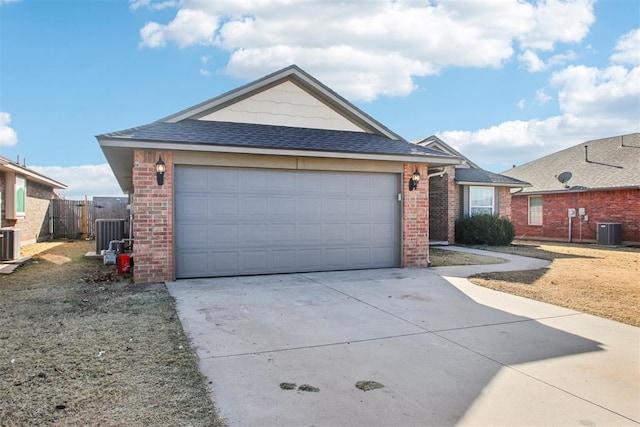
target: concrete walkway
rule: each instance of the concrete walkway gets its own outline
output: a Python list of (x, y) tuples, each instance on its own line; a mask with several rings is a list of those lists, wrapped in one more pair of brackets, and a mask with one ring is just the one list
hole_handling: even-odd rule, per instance
[[(466, 267), (446, 267), (430, 269), (392, 269), (188, 280), (166, 284), (176, 300), (180, 319), (199, 356), (201, 370), (211, 383), (212, 395), (222, 415), (232, 426), (311, 425), (321, 426), (498, 425), (640, 425), (640, 329), (567, 309), (475, 286), (463, 277), (471, 271)], [(472, 272), (540, 268), (548, 265), (539, 260), (499, 255), (510, 263), (474, 267)], [(282, 389), (281, 383), (307, 384), (320, 390), (315, 392)], [(358, 381), (376, 381), (385, 387), (365, 392), (355, 387)]]

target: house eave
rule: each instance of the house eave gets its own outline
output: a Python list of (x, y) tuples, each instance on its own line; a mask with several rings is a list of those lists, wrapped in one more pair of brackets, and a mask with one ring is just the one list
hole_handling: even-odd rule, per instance
[(519, 184), (513, 183), (515, 184), (505, 183), (480, 182), (468, 181), (455, 181), (456, 184), (461, 185), (484, 186), (502, 187), (517, 188), (530, 187), (533, 185), (526, 183)]
[(191, 151), (205, 153), (238, 154), (246, 154), (293, 157), (307, 157), (352, 160), (372, 160), (392, 162), (422, 164), (432, 167), (455, 165), (461, 164), (462, 159), (449, 156), (439, 156), (412, 154), (389, 154), (354, 152), (321, 151), (315, 150), (262, 148), (213, 144), (202, 144), (136, 140), (111, 138), (97, 137), (100, 146), (107, 160), (110, 165), (119, 184), (124, 193), (131, 193), (132, 185), (133, 151), (138, 150), (179, 151)]
[(36, 172), (15, 164), (2, 162), (0, 165), (0, 170), (3, 169), (25, 176), (29, 179), (37, 182), (51, 187), (55, 189), (63, 190), (68, 188), (66, 185), (40, 174)]
[(575, 189), (552, 190), (532, 191), (528, 191), (516, 193), (512, 195), (523, 196), (554, 194), (581, 193), (591, 192), (612, 191), (639, 190), (640, 190), (640, 186), (621, 186), (617, 187), (601, 187), (597, 188)]

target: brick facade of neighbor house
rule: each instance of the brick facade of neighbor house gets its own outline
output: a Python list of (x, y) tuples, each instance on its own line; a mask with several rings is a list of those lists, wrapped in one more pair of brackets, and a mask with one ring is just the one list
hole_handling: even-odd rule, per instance
[(455, 177), (455, 170), (453, 166), (445, 167), (445, 174), (442, 176), (436, 176), (429, 179), (429, 198), (430, 240), (435, 241), (446, 241), (451, 244), (454, 244), (455, 226), (455, 220), (460, 216), (460, 197), (458, 188), (454, 181)]
[(0, 173), (0, 186), (2, 209), (1, 215), (2, 219), (1, 227), (14, 227), (20, 229), (20, 240), (22, 246), (44, 240), (50, 238), (49, 227), (49, 207), (51, 199), (56, 197), (52, 188), (37, 182), (28, 180), (26, 185), (27, 193), (25, 211), (27, 215), (23, 218), (9, 219), (6, 210), (7, 203), (6, 200), (7, 194), (6, 177), (4, 173)]
[[(427, 178), (428, 171), (426, 167), (422, 165), (410, 164), (405, 164), (403, 178), (403, 246), (402, 250), (403, 256), (402, 267), (424, 267), (428, 265), (429, 261), (429, 181)], [(416, 168), (423, 179), (421, 179), (417, 188), (413, 191), (409, 191), (409, 182)]]
[[(150, 150), (135, 150), (134, 155), (133, 178), (134, 194), (133, 192), (134, 236), (134, 281), (138, 284), (163, 282), (173, 280), (174, 273), (173, 258), (173, 214), (172, 210), (173, 188), (173, 158), (171, 152), (162, 152)], [(166, 165), (163, 186), (158, 185), (156, 179), (155, 164), (160, 155)]]
[(49, 227), (49, 210), (50, 202), (54, 195), (53, 190), (49, 187), (43, 185), (32, 181), (27, 181), (27, 187), (26, 210), (26, 217), (17, 219), (14, 226), (20, 229), (20, 232), (22, 245), (34, 243), (50, 238)]
[[(534, 195), (513, 195), (512, 200), (513, 217), (516, 228), (517, 238), (566, 241), (569, 239), (569, 220), (567, 212), (569, 208), (585, 208), (585, 213), (588, 217), (588, 221), (581, 221), (580, 217), (572, 218), (572, 242), (595, 242), (597, 238), (597, 223), (622, 223), (622, 242), (640, 243), (640, 189), (631, 190), (574, 192), (568, 193), (546, 194), (542, 195), (543, 205), (542, 226), (528, 225), (528, 205), (529, 197)], [(580, 226), (582, 235), (580, 238)]]

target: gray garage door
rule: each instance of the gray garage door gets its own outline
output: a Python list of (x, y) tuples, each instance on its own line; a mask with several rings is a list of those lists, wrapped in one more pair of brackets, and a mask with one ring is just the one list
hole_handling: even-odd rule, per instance
[(293, 272), (395, 267), (399, 266), (400, 230), (398, 191), (398, 175), (392, 174), (319, 172), (179, 166), (175, 170), (175, 229), (176, 277), (183, 278)]

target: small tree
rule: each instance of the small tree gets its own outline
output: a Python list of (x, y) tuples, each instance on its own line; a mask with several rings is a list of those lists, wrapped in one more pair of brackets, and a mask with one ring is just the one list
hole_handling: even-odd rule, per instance
[(466, 216), (456, 222), (455, 236), (458, 243), (471, 245), (478, 244), (484, 244), (493, 246), (506, 245), (510, 244), (515, 237), (515, 228), (510, 219), (486, 214), (479, 214), (481, 215)]

